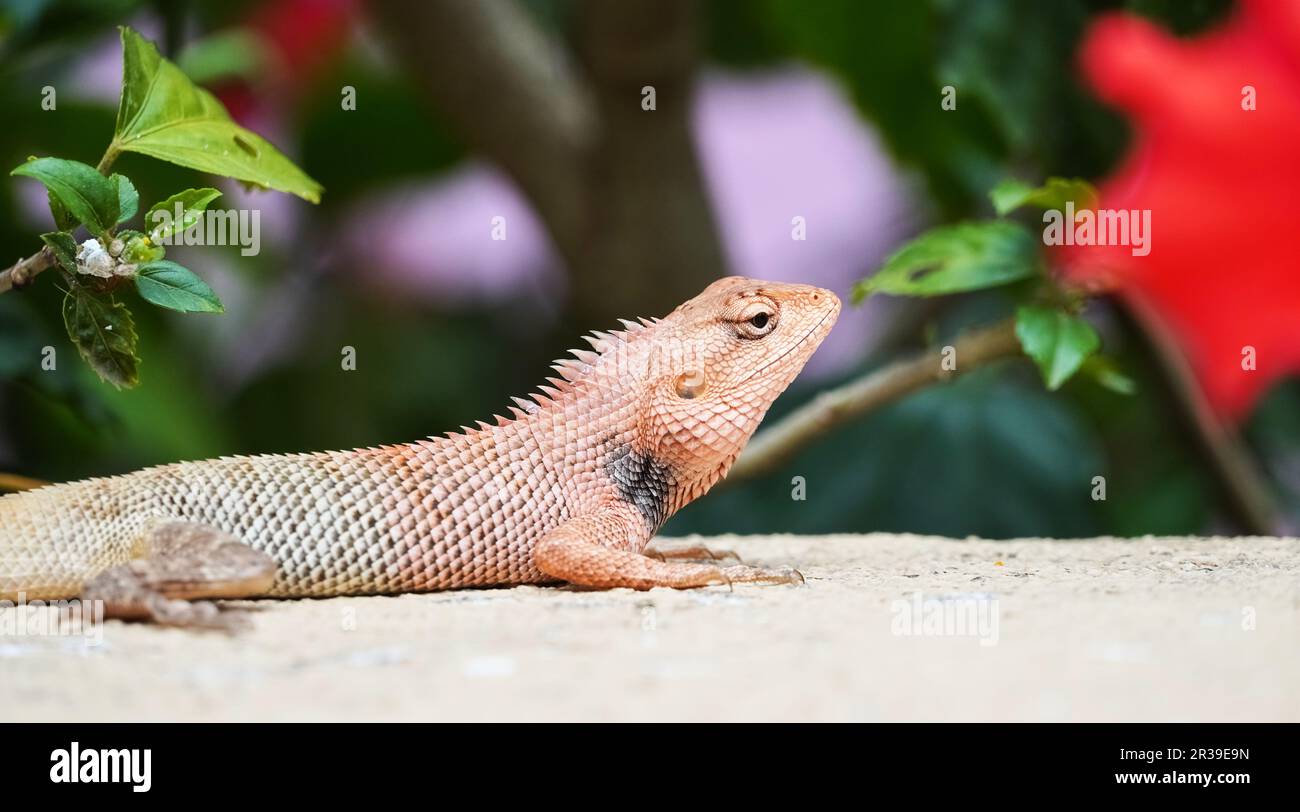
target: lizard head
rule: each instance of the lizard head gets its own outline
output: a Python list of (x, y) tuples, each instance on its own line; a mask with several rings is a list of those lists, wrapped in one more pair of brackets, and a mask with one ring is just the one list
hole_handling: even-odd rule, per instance
[(842, 305), (831, 291), (807, 285), (767, 282), (730, 276), (713, 283), (700, 294), (677, 308), (657, 325), (667, 340), (655, 343), (661, 356), (656, 359), (649, 402), (641, 427), (642, 448), (673, 473), (672, 479), (687, 492), (676, 494), (680, 505), (700, 495), (727, 471), (777, 397), (788, 387), (832, 328)]

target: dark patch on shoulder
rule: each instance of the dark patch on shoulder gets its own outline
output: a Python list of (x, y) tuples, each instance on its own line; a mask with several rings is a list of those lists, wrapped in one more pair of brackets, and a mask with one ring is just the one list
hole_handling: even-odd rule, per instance
[(654, 532), (660, 527), (666, 519), (671, 477), (670, 469), (650, 456), (634, 451), (631, 446), (625, 444), (611, 451), (605, 463), (605, 471), (617, 488), (621, 497), (636, 508)]

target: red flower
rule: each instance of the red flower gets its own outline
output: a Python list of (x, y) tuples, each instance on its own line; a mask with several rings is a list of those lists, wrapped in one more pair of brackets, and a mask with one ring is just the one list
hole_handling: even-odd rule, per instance
[(280, 0), (260, 6), (250, 19), (250, 26), (262, 35), (280, 58), (288, 80), (298, 85), (304, 84), (321, 73), (345, 42), (350, 28), (354, 25), (358, 9), (356, 0)]
[(256, 8), (246, 22), (247, 28), (262, 40), (274, 62), (273, 70), (266, 78), (271, 79), (270, 98), (263, 98), (269, 88), (262, 87), (260, 94), (243, 81), (226, 83), (216, 93), (237, 121), (248, 122), (263, 105), (280, 106), (297, 98), (310, 83), (321, 75), (345, 43), (358, 15), (359, 0), (274, 0)]
[(1229, 421), (1243, 419), (1259, 397), (1277, 380), (1300, 369), (1300, 273), (1296, 256), (1297, 218), (1300, 205), (1300, 3), (1289, 0), (1253, 0), (1222, 28), (1191, 40), (1178, 40), (1138, 18), (1123, 15), (1105, 16), (1089, 32), (1081, 53), (1083, 70), (1101, 98), (1127, 112), (1136, 131), (1130, 153), (1118, 171), (1100, 185), (1099, 209), (1151, 210), (1150, 253), (1136, 257), (1127, 245), (1074, 249), (1066, 258), (1065, 274), (1071, 281), (1109, 286), (1171, 334), (1185, 354), (1212, 407)]

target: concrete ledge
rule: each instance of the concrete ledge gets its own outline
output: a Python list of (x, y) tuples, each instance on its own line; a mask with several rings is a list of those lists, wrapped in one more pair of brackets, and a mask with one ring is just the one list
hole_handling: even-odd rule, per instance
[(529, 587), (373, 598), (257, 603), (252, 631), (233, 637), (108, 622), (98, 647), (72, 637), (0, 637), (0, 663), (7, 692), (0, 718), (8, 720), (1064, 720), (1300, 720), (1300, 541), (1293, 539), (967, 540), (876, 534), (690, 539), (738, 552), (750, 563), (799, 566), (809, 579), (805, 587), (742, 587), (691, 592), (595, 592)]

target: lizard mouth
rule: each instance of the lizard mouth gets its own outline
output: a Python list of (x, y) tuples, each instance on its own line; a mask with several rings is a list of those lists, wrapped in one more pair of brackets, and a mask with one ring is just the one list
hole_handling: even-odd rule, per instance
[(775, 358), (752, 372), (741, 380), (742, 383), (760, 374), (772, 366), (780, 362), (792, 352), (804, 346), (810, 338), (818, 332), (827, 319), (838, 312), (838, 308), (832, 310), (828, 310), (818, 322), (812, 327), (796, 342)]

